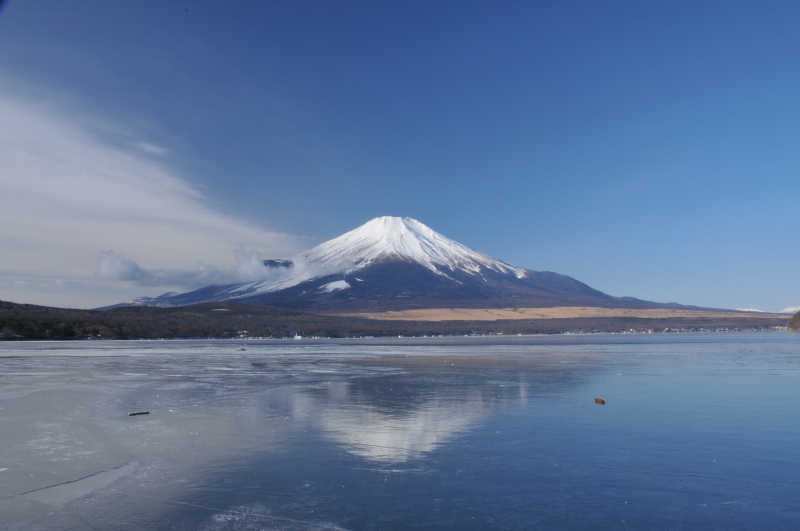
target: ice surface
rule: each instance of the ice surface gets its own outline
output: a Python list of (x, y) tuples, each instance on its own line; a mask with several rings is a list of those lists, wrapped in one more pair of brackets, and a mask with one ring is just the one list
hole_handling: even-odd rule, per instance
[(119, 479), (133, 472), (138, 463), (134, 462), (107, 471), (101, 472), (76, 480), (69, 480), (59, 484), (38, 489), (22, 494), (24, 498), (51, 505), (63, 506), (67, 502), (72, 501), (87, 495), (96, 490), (110, 486)]
[[(248, 341), (246, 351), (237, 351), (242, 341), (173, 341), (0, 343), (0, 529), (177, 529), (181, 530), (302, 529), (680, 529), (797, 529), (800, 457), (800, 335), (787, 333), (392, 340)], [(150, 410), (150, 415), (128, 417), (129, 411)], [(595, 405), (594, 397), (604, 397), (606, 406)]]

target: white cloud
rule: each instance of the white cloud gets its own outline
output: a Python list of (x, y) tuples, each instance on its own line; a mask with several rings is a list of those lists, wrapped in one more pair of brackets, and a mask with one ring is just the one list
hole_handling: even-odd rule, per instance
[[(40, 295), (30, 301), (46, 305), (47, 284), (64, 279), (98, 290), (111, 290), (108, 280), (143, 282), (162, 270), (162, 286), (174, 280), (176, 288), (187, 285), (175, 271), (194, 272), (200, 268), (208, 278), (231, 269), (252, 268), (252, 255), (248, 265), (232, 264), (232, 249), (259, 248), (268, 257), (283, 257), (299, 251), (295, 237), (266, 230), (215, 211), (200, 192), (164, 163), (169, 150), (144, 141), (132, 142), (125, 149), (111, 131), (105, 136), (84, 125), (88, 120), (73, 118), (48, 104), (12, 97), (0, 91), (0, 276), (30, 283), (32, 277)], [(24, 286), (5, 291), (14, 282), (0, 282), (0, 299), (11, 300)], [(98, 269), (97, 254), (111, 248), (135, 258), (136, 262), (120, 254), (106, 254)], [(82, 306), (78, 288), (71, 296), (72, 305)], [(119, 295), (108, 291), (107, 302), (114, 302)], [(105, 298), (94, 293), (92, 301)]]
[(192, 269), (144, 269), (132, 260), (111, 250), (102, 251), (98, 257), (96, 275), (100, 280), (128, 282), (130, 286), (163, 287), (194, 289), (210, 285), (221, 285), (268, 280), (275, 281), (287, 278), (295, 272), (295, 268), (272, 269), (265, 266), (259, 252), (240, 248), (233, 252), (236, 263), (233, 268), (225, 268), (199, 263)]
[(131, 281), (140, 280), (147, 276), (146, 272), (140, 268), (138, 264), (122, 255), (118, 255), (112, 250), (102, 252), (98, 259), (97, 273), (102, 278), (110, 280)]

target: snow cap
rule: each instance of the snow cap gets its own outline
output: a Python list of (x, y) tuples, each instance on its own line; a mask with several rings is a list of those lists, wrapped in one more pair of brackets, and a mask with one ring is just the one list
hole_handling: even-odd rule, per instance
[(507, 274), (513, 274), (521, 279), (525, 274), (524, 269), (495, 259), (487, 255), (471, 249), (436, 232), (417, 220), (407, 217), (382, 216), (371, 220), (357, 228), (301, 254), (311, 261), (331, 267), (346, 263), (354, 264), (358, 269), (377, 261), (396, 259), (412, 261), (438, 272), (441, 267), (473, 273), (478, 273), (484, 268)]

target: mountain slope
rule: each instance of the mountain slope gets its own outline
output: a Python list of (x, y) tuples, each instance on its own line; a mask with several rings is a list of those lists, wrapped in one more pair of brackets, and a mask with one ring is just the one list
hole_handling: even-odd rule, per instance
[(570, 277), (550, 272), (531, 271), (496, 259), (467, 247), (436, 232), (412, 218), (379, 217), (351, 231), (289, 259), (264, 261), (266, 279), (254, 282), (222, 286), (209, 286), (184, 294), (166, 294), (156, 298), (140, 298), (127, 304), (169, 307), (212, 301), (230, 301), (317, 310), (396, 309), (439, 307), (523, 307), (576, 305), (641, 307), (659, 305), (635, 299), (613, 297), (592, 288)]

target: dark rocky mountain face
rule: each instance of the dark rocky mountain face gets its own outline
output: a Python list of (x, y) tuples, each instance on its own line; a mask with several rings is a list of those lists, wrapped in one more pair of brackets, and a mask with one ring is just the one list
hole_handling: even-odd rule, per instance
[(264, 266), (270, 269), (290, 268), (294, 266), (292, 260), (286, 259), (269, 259), (263, 261)]

